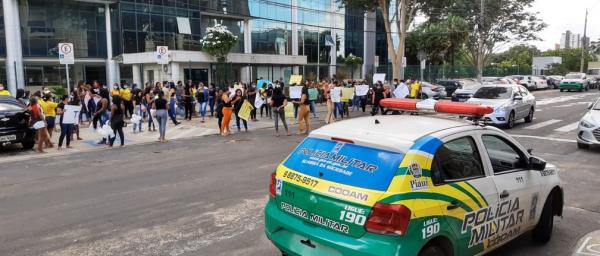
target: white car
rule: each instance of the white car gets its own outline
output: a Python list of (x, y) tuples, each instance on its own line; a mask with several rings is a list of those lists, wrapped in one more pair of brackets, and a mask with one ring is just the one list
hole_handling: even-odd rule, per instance
[(510, 129), (514, 127), (516, 120), (525, 119), (526, 124), (532, 122), (535, 111), (536, 103), (535, 96), (529, 92), (526, 88), (520, 85), (485, 85), (476, 91), (472, 98), (471, 98), (466, 102), (470, 103), (490, 106), (494, 108), (494, 112), (483, 117), (486, 122), (490, 122), (496, 125), (500, 125)]
[(464, 80), (460, 80), (461, 87), (455, 91), (452, 95), (452, 101), (459, 102), (464, 102), (471, 98), (477, 89), (479, 89), (482, 85), (482, 84), (478, 82), (473, 80), (466, 79)]
[(432, 84), (428, 82), (422, 82), (421, 93), (421, 99), (433, 99), (437, 100), (445, 98), (447, 94), (444, 86), (436, 85)]
[(594, 103), (590, 103), (588, 107), (589, 111), (584, 115), (579, 124), (577, 132), (577, 143), (579, 148), (587, 148), (593, 145), (600, 145), (600, 99)]

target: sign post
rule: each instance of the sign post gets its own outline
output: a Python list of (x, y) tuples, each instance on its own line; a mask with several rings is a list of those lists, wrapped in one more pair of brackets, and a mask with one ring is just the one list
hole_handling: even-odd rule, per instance
[(66, 73), (67, 91), (67, 95), (70, 95), (71, 90), (70, 89), (69, 65), (70, 64), (74, 64), (74, 51), (73, 44), (71, 43), (59, 43), (58, 47), (59, 49), (59, 60), (60, 64), (64, 64), (66, 68)]
[(156, 54), (156, 58), (157, 64), (161, 65), (161, 75), (163, 71), (164, 73), (164, 65), (167, 65), (169, 62), (169, 51), (168, 46), (157, 46)]

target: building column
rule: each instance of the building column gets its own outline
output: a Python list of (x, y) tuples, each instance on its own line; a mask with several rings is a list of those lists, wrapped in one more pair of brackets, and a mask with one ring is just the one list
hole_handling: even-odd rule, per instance
[[(299, 55), (298, 26), (298, 5), (297, 0), (291, 0), (292, 14), (291, 13), (292, 22), (291, 26), (292, 40), (292, 55), (295, 56)], [(298, 74), (299, 72), (299, 67), (294, 65), (293, 70), (293, 74)]]
[(5, 30), (6, 48), (7, 55), (6, 61), (7, 88), (11, 93), (11, 95), (16, 95), (17, 89), (24, 89), (25, 84), (24, 77), (24, 72), (22, 52), (21, 33), (19, 13), (17, 0), (3, 0), (3, 6)]
[(135, 84), (139, 87), (137, 88), (142, 88), (143, 84), (142, 83), (140, 66), (139, 64), (136, 64), (132, 65), (133, 83), (134, 84)]
[[(247, 54), (251, 54), (252, 52), (252, 38), (251, 34), (252, 26), (252, 20), (248, 19), (243, 22), (244, 28), (244, 53)], [(240, 79), (241, 77), (242, 82), (251, 83), (252, 81), (252, 66), (248, 65), (241, 68)]]
[(178, 81), (183, 81), (183, 79), (184, 78), (180, 77), (181, 73), (181, 68), (180, 64), (175, 62), (171, 62), (170, 65), (171, 76), (169, 80), (175, 83)]
[(105, 6), (105, 16), (106, 38), (107, 51), (106, 70), (106, 79), (109, 90), (112, 90), (113, 84), (118, 83), (120, 79), (119, 78), (118, 73), (119, 65), (117, 61), (113, 60), (112, 36), (110, 9), (108, 2)]
[(375, 12), (366, 12), (364, 18), (364, 49), (363, 56), (362, 75), (361, 79), (367, 78), (367, 75), (375, 73), (374, 66), (375, 57), (376, 51), (376, 17)]

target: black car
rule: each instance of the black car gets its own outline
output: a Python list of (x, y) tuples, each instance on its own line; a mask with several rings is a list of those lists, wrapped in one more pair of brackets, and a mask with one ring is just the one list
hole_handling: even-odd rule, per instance
[(456, 80), (441, 80), (436, 83), (439, 85), (444, 86), (447, 94), (447, 97), (452, 97), (453, 93), (458, 89), (461, 89), (462, 87), (460, 81)]
[(0, 96), (0, 146), (8, 146), (6, 145), (21, 143), (24, 149), (31, 149), (35, 144), (35, 130), (29, 126), (30, 114), (27, 110), (26, 107), (14, 98), (9, 96)]

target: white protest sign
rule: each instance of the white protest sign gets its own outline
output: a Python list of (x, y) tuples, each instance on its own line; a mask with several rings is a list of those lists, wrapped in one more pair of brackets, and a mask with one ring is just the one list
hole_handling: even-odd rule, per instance
[(337, 103), (337, 102), (341, 102), (341, 96), (342, 88), (340, 87), (335, 87), (331, 89), (331, 96), (332, 102)]
[(379, 82), (380, 80), (382, 83), (386, 81), (385, 78), (386, 78), (386, 74), (382, 73), (377, 73), (379, 74), (374, 74), (373, 79), (373, 84), (375, 84)]
[(290, 86), (289, 89), (289, 94), (291, 99), (300, 99), (302, 94), (302, 86)]
[(157, 46), (156, 54), (156, 58), (157, 64), (168, 64), (169, 62), (169, 51), (168, 46)]
[(74, 64), (74, 51), (73, 44), (71, 43), (59, 43), (58, 47), (59, 49), (59, 60), (60, 64), (65, 65), (70, 64)]
[(257, 95), (255, 98), (254, 106), (256, 109), (260, 109), (261, 106), (265, 103), (263, 99), (261, 99), (263, 98)]
[(65, 105), (64, 110), (65, 111), (63, 115), (63, 124), (74, 124), (79, 123), (79, 118), (82, 107), (82, 106), (69, 105)]
[(397, 98), (403, 99), (407, 97), (409, 93), (408, 88), (406, 85), (399, 85), (394, 92), (394, 97)]
[(368, 94), (369, 86), (367, 85), (360, 85), (356, 86), (356, 95), (359, 96), (366, 96)]

